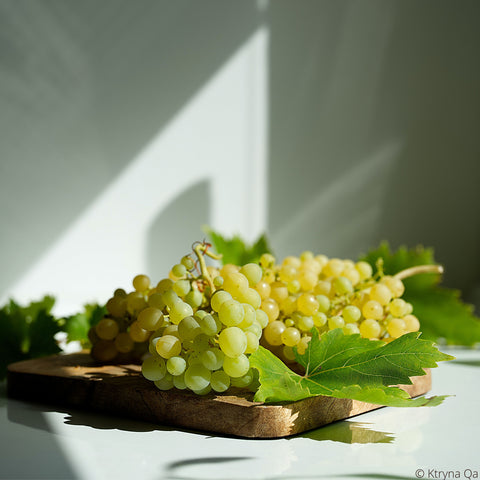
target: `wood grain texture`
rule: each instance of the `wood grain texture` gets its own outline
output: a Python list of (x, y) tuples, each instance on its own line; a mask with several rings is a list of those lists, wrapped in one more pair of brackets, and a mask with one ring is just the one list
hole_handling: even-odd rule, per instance
[[(97, 365), (86, 352), (66, 355), (58, 355), (14, 363), (9, 366), (7, 389), (10, 398), (74, 407), (122, 416), (153, 423), (234, 436), (253, 438), (274, 438), (290, 436), (375, 409), (380, 406), (357, 401), (324, 397), (315, 397), (291, 403), (269, 404), (254, 402), (252, 393), (238, 390), (227, 395), (211, 393), (202, 397), (190, 392), (176, 390), (160, 391), (140, 374), (140, 365)], [(431, 374), (428, 370), (426, 376), (412, 377), (413, 385), (400, 386), (413, 397), (426, 393), (431, 387)]]

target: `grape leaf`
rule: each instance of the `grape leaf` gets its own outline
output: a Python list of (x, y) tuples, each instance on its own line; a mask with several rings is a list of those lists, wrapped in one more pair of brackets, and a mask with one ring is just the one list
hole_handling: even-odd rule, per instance
[(61, 350), (53, 336), (61, 330), (58, 320), (53, 317), (50, 312), (54, 304), (54, 298), (46, 295), (41, 301), (31, 303), (23, 308), (12, 300), (0, 310), (0, 380), (5, 377), (8, 363), (51, 354), (57, 353)]
[(90, 342), (88, 338), (88, 332), (91, 327), (97, 324), (106, 313), (106, 308), (97, 304), (86, 304), (83, 311), (71, 316), (65, 318), (64, 321), (63, 329), (67, 334), (67, 341), (79, 341), (84, 348), (90, 347)]
[(268, 402), (294, 401), (318, 395), (323, 395), (338, 398), (348, 398), (381, 405), (406, 407), (413, 406), (432, 406), (441, 403), (444, 397), (410, 399), (404, 391), (392, 385), (412, 383), (410, 377), (425, 374), (424, 368), (435, 368), (439, 361), (449, 360), (454, 358), (439, 351), (431, 341), (420, 339), (418, 333), (406, 334), (387, 344), (362, 338), (358, 335), (345, 335), (339, 328), (319, 336), (315, 328), (305, 354), (296, 356), (297, 362), (305, 368), (305, 375), (299, 375), (291, 370), (269, 351), (262, 347), (250, 356), (250, 364), (259, 371), (260, 386), (255, 396), (256, 401)]
[[(404, 279), (405, 291), (403, 298), (413, 305), (414, 312), (420, 321), (423, 338), (454, 345), (472, 346), (480, 342), (480, 319), (474, 313), (472, 306), (462, 301), (460, 291), (440, 286), (441, 276), (438, 274), (424, 273)], [(426, 249), (421, 246), (411, 249), (402, 246), (395, 252), (391, 251), (388, 243), (383, 243), (376, 249), (371, 251), (362, 259), (368, 262), (375, 268), (377, 260), (381, 258), (383, 262), (383, 270), (385, 274), (394, 275), (400, 271), (413, 266), (425, 264), (436, 264), (433, 249)]]
[(227, 238), (207, 227), (204, 227), (204, 231), (208, 234), (217, 253), (222, 254), (222, 258), (221, 263), (226, 264), (244, 265), (247, 263), (258, 262), (262, 254), (272, 252), (265, 234), (261, 235), (252, 245), (248, 245), (239, 235), (235, 235), (231, 238)]

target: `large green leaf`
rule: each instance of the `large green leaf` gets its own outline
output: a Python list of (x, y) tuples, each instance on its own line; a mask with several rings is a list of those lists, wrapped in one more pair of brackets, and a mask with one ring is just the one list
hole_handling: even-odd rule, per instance
[(439, 361), (449, 360), (454, 358), (439, 351), (431, 341), (418, 338), (418, 333), (407, 334), (387, 344), (362, 338), (358, 335), (344, 335), (340, 328), (326, 333), (320, 337), (316, 331), (312, 330), (312, 338), (304, 355), (297, 355), (297, 362), (305, 368), (305, 375), (299, 375), (292, 371), (268, 350), (261, 348), (249, 357), (251, 365), (259, 371), (260, 386), (255, 396), (256, 401), (292, 401), (319, 395), (359, 400), (380, 405), (399, 406), (412, 406), (435, 405), (442, 401), (443, 397), (428, 399), (421, 397), (412, 400), (404, 391), (391, 385), (404, 384), (411, 384), (410, 377), (424, 375), (424, 368), (435, 368)]

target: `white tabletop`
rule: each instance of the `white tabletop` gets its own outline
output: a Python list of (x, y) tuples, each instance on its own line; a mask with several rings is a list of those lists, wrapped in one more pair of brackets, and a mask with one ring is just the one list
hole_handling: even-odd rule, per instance
[(294, 437), (274, 440), (255, 440), (224, 437), (166, 427), (71, 409), (61, 409), (7, 398), (5, 382), (0, 384), (0, 479), (46, 479), (73, 478), (93, 480), (99, 479), (180, 480), (197, 479), (307, 479), (324, 478), (347, 479), (357, 478), (378, 479), (436, 478), (480, 478), (480, 463), (478, 452), (480, 389), (479, 381), (480, 350), (443, 350), (457, 357), (456, 361), (442, 363), (433, 372), (433, 390), (429, 393), (455, 395), (436, 408), (383, 408)]

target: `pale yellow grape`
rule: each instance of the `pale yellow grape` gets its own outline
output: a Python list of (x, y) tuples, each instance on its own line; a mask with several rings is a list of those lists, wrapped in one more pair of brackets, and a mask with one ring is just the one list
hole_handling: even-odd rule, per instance
[(168, 359), (174, 356), (178, 356), (181, 351), (181, 341), (176, 337), (172, 335), (163, 335), (156, 343), (156, 349), (158, 354), (163, 358)]
[(393, 338), (397, 338), (406, 333), (406, 325), (404, 320), (400, 318), (391, 318), (388, 323), (387, 326), (387, 331), (390, 335)]
[(280, 268), (279, 273), (279, 279), (283, 282), (287, 283), (296, 279), (298, 274), (298, 273), (297, 269), (293, 266), (289, 265), (284, 265)]
[(323, 265), (319, 264), (315, 258), (311, 258), (303, 261), (302, 260), (301, 269), (311, 270), (309, 271), (311, 271), (317, 275), (321, 272)]
[(221, 328), (221, 322), (211, 314), (206, 314), (200, 318), (196, 317), (198, 323), (203, 333), (209, 336), (213, 336), (219, 332)]
[(218, 276), (220, 276), (220, 274), (219, 270), (215, 267), (211, 265), (210, 265), (208, 266), (207, 267), (207, 271), (211, 278), (214, 279)]
[(296, 360), (295, 354), (293, 348), (285, 345), (282, 350), (283, 355), (288, 361), (292, 362)]
[(296, 346), (299, 342), (301, 338), (301, 334), (300, 332), (297, 328), (293, 327), (287, 327), (281, 334), (281, 339), (284, 345), (286, 345), (291, 347)]
[(330, 277), (338, 277), (342, 272), (344, 268), (344, 264), (342, 260), (335, 258), (329, 260), (325, 266), (323, 267), (322, 272), (325, 276)]
[(360, 332), (360, 330), (357, 324), (355, 323), (347, 323), (343, 328), (343, 332), (346, 334), (359, 334)]
[(261, 280), (255, 287), (255, 289), (259, 294), (262, 300), (269, 298), (271, 290), (271, 287), (269, 283), (265, 281)]
[(261, 326), (255, 321), (252, 325), (249, 326), (245, 329), (244, 330), (245, 333), (250, 332), (254, 334), (258, 339), (260, 338), (263, 332), (263, 330)]
[(125, 298), (120, 296), (114, 296), (107, 301), (106, 306), (107, 311), (113, 316), (119, 318), (125, 316), (127, 308), (127, 303)]
[(272, 270), (266, 270), (264, 271), (263, 280), (270, 284), (274, 282), (276, 278), (276, 275), (274, 271)]
[(249, 369), (249, 370), (245, 375), (238, 377), (232, 377), (231, 380), (231, 385), (235, 387), (241, 388), (245, 388), (249, 386), (252, 382), (254, 378), (254, 376), (251, 369)]
[(296, 279), (292, 280), (287, 283), (287, 289), (288, 293), (293, 294), (297, 293), (300, 291), (301, 287), (300, 282)]
[(173, 376), (172, 378), (174, 387), (177, 389), (181, 390), (185, 390), (187, 388), (185, 382), (184, 377), (184, 373), (177, 376)]
[(288, 256), (284, 258), (281, 265), (288, 265), (298, 268), (300, 267), (302, 262), (301, 262), (300, 258), (299, 258), (295, 256)]
[(258, 350), (259, 344), (259, 336), (258, 336), (254, 333), (250, 331), (246, 331), (245, 334), (247, 341), (247, 346), (245, 352), (245, 353), (249, 354), (253, 353)]
[(278, 282), (274, 282), (269, 286), (271, 286), (271, 290), (270, 297), (274, 299), (279, 304), (288, 297), (289, 294), (287, 286), (284, 282), (280, 282), (276, 281)]
[(251, 305), (247, 303), (243, 303), (242, 306), (244, 310), (244, 318), (240, 324), (239, 325), (240, 328), (244, 329), (256, 322), (256, 309)]
[(165, 278), (158, 282), (156, 289), (157, 293), (162, 294), (166, 292), (172, 288), (174, 282), (170, 279), (169, 278)]
[(232, 295), (228, 292), (224, 290), (217, 290), (212, 296), (210, 300), (210, 302), (212, 309), (216, 312), (218, 312), (221, 306), (226, 300), (230, 300), (232, 299)]
[(351, 323), (355, 323), (360, 320), (361, 314), (362, 316), (361, 310), (357, 307), (353, 305), (348, 305), (342, 310), (342, 315), (344, 319), (347, 324)]
[(138, 291), (128, 293), (126, 300), (127, 302), (127, 310), (131, 315), (135, 314), (147, 306), (147, 303), (143, 294)]
[(203, 302), (203, 297), (202, 293), (197, 290), (196, 288), (192, 288), (186, 295), (184, 299), (186, 303), (187, 303), (194, 309), (195, 309), (201, 306)]
[(186, 266), (181, 263), (173, 266), (171, 270), (172, 275), (176, 278), (180, 278), (185, 276), (187, 272)]
[(182, 319), (188, 316), (193, 316), (193, 310), (191, 306), (187, 303), (181, 300), (179, 300), (173, 304), (170, 308), (170, 321), (175, 324), (179, 324)]
[(155, 381), (154, 384), (159, 390), (166, 391), (172, 389), (174, 385), (173, 380), (174, 377), (169, 373), (167, 372), (164, 377), (159, 380)]
[(192, 316), (188, 316), (183, 318), (178, 325), (178, 334), (179, 338), (183, 341), (189, 341), (194, 339), (198, 335), (203, 332), (197, 320)]
[(225, 355), (221, 349), (217, 348), (209, 348), (200, 354), (200, 360), (204, 367), (212, 371), (219, 370), (222, 366), (224, 361)]
[(178, 329), (178, 325), (174, 324), (172, 324), (167, 326), (166, 326), (164, 330), (163, 331), (163, 335), (170, 335), (180, 338), (179, 336)]
[(303, 336), (297, 346), (297, 352), (301, 355), (303, 355), (308, 347), (308, 343), (310, 342), (311, 338), (310, 336)]
[(323, 295), (327, 296), (331, 294), (332, 286), (330, 281), (324, 280), (319, 280), (314, 288), (313, 293), (316, 295)]
[(181, 300), (177, 294), (171, 289), (169, 289), (162, 293), (162, 298), (164, 302), (168, 308), (171, 308), (177, 303)]
[(365, 318), (370, 319), (378, 320), (382, 319), (384, 315), (384, 311), (382, 305), (378, 302), (374, 300), (369, 300), (364, 304), (362, 309), (362, 313)]
[(213, 390), (219, 393), (225, 392), (230, 386), (230, 377), (223, 370), (213, 371), (211, 375), (210, 383)]
[(359, 274), (361, 280), (365, 280), (371, 278), (373, 273), (373, 270), (371, 265), (367, 262), (363, 261), (360, 261), (355, 264), (355, 268)]
[(406, 315), (408, 311), (408, 307), (406, 301), (400, 298), (395, 298), (390, 302), (389, 306), (389, 310), (391, 314), (395, 317), (400, 318)]
[(222, 276), (218, 275), (213, 279), (213, 283), (216, 288), (222, 288), (223, 286), (224, 280)]
[(134, 342), (141, 343), (146, 341), (149, 339), (151, 332), (142, 328), (139, 324), (138, 321), (134, 321), (130, 326), (128, 332), (130, 336)]
[(375, 339), (379, 337), (381, 332), (380, 324), (375, 320), (370, 318), (365, 320), (360, 324), (359, 328), (361, 336), (365, 338)]
[(150, 287), (150, 278), (146, 275), (141, 274), (136, 276), (135, 276), (132, 282), (134, 289), (139, 292), (143, 292), (149, 289)]
[(185, 255), (181, 260), (181, 264), (184, 265), (187, 270), (191, 270), (194, 268), (195, 264), (195, 263), (191, 256), (189, 255)]
[(244, 353), (247, 347), (247, 339), (245, 334), (240, 328), (236, 327), (228, 327), (220, 332), (218, 340), (219, 346), (226, 356), (234, 358)]
[(302, 269), (301, 271), (300, 269), (298, 276), (298, 280), (302, 289), (305, 291), (312, 290), (316, 285), (318, 281), (318, 275), (314, 272), (310, 270), (308, 270)]
[(232, 327), (237, 325), (241, 323), (245, 315), (245, 311), (241, 303), (233, 299), (224, 301), (219, 309), (218, 316), (221, 323), (228, 327)]
[(402, 281), (399, 279), (395, 277), (389, 276), (384, 276), (381, 280), (381, 282), (387, 286), (390, 290), (393, 296), (393, 297), (397, 298), (402, 296), (404, 292), (405, 288)]
[(162, 294), (158, 293), (159, 292), (154, 292), (149, 296), (148, 301), (148, 306), (156, 308), (162, 311), (165, 306), (165, 302), (163, 300)]
[(232, 264), (224, 264), (220, 270), (220, 275), (223, 277), (233, 272), (237, 273), (239, 270), (241, 268), (236, 265)]
[(287, 328), (290, 327), (295, 326), (295, 321), (291, 318), (287, 318), (283, 320), (284, 323)]
[(161, 379), (165, 376), (166, 372), (166, 365), (165, 360), (157, 355), (152, 355), (144, 360), (141, 368), (142, 374), (147, 380), (153, 381), (157, 381)]
[(112, 340), (116, 337), (119, 332), (119, 327), (116, 321), (112, 319), (108, 318), (104, 318), (99, 321), (95, 327), (95, 331), (99, 338), (105, 340)]
[(267, 314), (264, 310), (258, 309), (256, 309), (256, 320), (261, 327), (262, 329), (266, 327), (267, 326), (269, 322), (269, 318)]
[(405, 330), (408, 332), (414, 332), (418, 331), (420, 327), (420, 323), (418, 319), (415, 315), (409, 314), (402, 318), (405, 324)]
[(334, 278), (332, 282), (332, 286), (335, 293), (339, 295), (343, 295), (354, 292), (353, 291), (353, 286), (350, 280), (347, 278), (343, 276), (339, 276), (339, 277)]
[(283, 344), (281, 336), (283, 332), (286, 328), (283, 322), (278, 320), (275, 320), (268, 324), (263, 331), (263, 335), (265, 339), (269, 344), (273, 346), (278, 346)]
[(261, 255), (259, 263), (260, 263), (261, 267), (265, 268), (265, 269), (273, 267), (275, 263), (275, 257), (269, 253), (265, 253)]
[(226, 356), (224, 360), (223, 367), (224, 372), (231, 377), (235, 378), (240, 377), (246, 374), (250, 368), (250, 364), (248, 359), (244, 353), (234, 358)]
[(280, 304), (280, 308), (284, 315), (290, 315), (297, 310), (297, 299), (294, 295), (290, 295)]
[(383, 306), (388, 304), (392, 298), (392, 293), (388, 287), (383, 284), (379, 283), (372, 286), (369, 293), (370, 299), (376, 301)]
[(162, 311), (156, 308), (152, 307), (147, 307), (138, 314), (137, 319), (139, 326), (144, 329), (149, 331), (153, 331), (157, 329), (162, 325), (163, 321), (163, 315)]
[(185, 279), (176, 280), (172, 288), (179, 296), (184, 297), (189, 293), (191, 289), (191, 285), (189, 281)]
[(330, 330), (332, 330), (338, 328), (342, 328), (346, 325), (345, 324), (344, 318), (340, 315), (336, 315), (331, 317), (328, 319), (328, 326)]
[(127, 353), (133, 350), (134, 346), (134, 342), (133, 340), (127, 332), (122, 332), (117, 335), (117, 336), (114, 341), (116, 349), (121, 353)]
[(253, 263), (249, 263), (244, 265), (240, 268), (240, 272), (246, 277), (250, 286), (253, 287), (261, 281), (263, 273), (261, 267), (257, 264)]
[(342, 276), (343, 276), (349, 280), (353, 286), (355, 286), (360, 282), (361, 278), (359, 272), (354, 268), (347, 268), (342, 272)]
[(233, 295), (242, 290), (246, 290), (249, 286), (248, 279), (242, 274), (238, 272), (232, 272), (225, 276), (223, 274), (224, 281), (223, 288), (227, 291)]
[(323, 327), (327, 322), (327, 317), (325, 313), (321, 312), (316, 312), (312, 317), (313, 321), (315, 326), (319, 327)]
[(328, 258), (327, 256), (323, 254), (320, 254), (315, 256), (315, 260), (319, 265), (321, 268), (322, 269), (328, 262)]
[(311, 330), (314, 326), (313, 316), (300, 315), (302, 316), (299, 316), (297, 321), (296, 323), (299, 329), (303, 332), (307, 332)]
[(330, 299), (325, 295), (321, 294), (319, 294), (315, 296), (316, 300), (318, 303), (318, 311), (325, 313), (328, 311), (331, 305)]
[(297, 302), (297, 307), (298, 311), (304, 315), (310, 316), (316, 313), (319, 309), (319, 303), (314, 295), (310, 293), (303, 293), (298, 297)]
[(259, 308), (261, 304), (262, 300), (259, 293), (255, 289), (251, 288), (248, 288), (244, 290), (240, 290), (234, 296), (239, 302), (243, 303), (247, 303), (251, 305), (255, 308)]
[(210, 337), (206, 335), (201, 333), (194, 338), (192, 342), (193, 348), (195, 350), (199, 352), (200, 352), (204, 351), (210, 347)]
[(308, 260), (312, 260), (314, 257), (314, 256), (313, 252), (306, 250), (301, 253), (299, 258), (300, 258), (301, 261), (304, 262)]
[(195, 364), (191, 365), (186, 369), (184, 376), (184, 380), (187, 387), (191, 390), (196, 391), (200, 391), (208, 387), (210, 383), (211, 375), (211, 371), (206, 368), (200, 363)]
[(279, 315), (280, 312), (279, 307), (276, 301), (270, 298), (262, 301), (262, 303), (260, 307), (267, 315), (269, 319), (269, 323), (277, 319)]
[(181, 375), (186, 369), (187, 364), (186, 363), (185, 359), (179, 356), (173, 356), (168, 359), (166, 363), (166, 368), (169, 373), (175, 376)]

